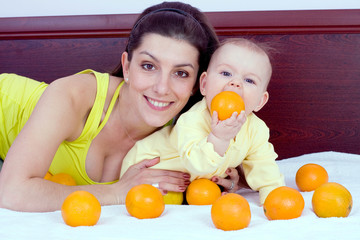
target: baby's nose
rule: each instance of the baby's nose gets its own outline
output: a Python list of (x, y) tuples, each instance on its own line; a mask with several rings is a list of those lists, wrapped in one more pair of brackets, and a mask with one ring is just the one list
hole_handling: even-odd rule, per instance
[(229, 81), (229, 86), (232, 87), (236, 88), (240, 88), (241, 86), (239, 83), (232, 81), (230, 83)]

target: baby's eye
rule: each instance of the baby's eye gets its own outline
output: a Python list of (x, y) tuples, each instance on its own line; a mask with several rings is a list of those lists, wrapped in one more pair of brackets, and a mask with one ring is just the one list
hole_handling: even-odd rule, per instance
[(224, 71), (220, 73), (222, 74), (221, 75), (228, 77), (228, 76), (232, 76), (232, 74), (230, 72)]
[(174, 74), (177, 74), (175, 75), (181, 78), (185, 78), (189, 76), (189, 74), (185, 71), (178, 71)]
[(246, 77), (245, 82), (252, 84), (255, 84), (255, 81), (251, 79), (247, 78)]
[(142, 67), (146, 70), (154, 70), (154, 66), (152, 64), (146, 63), (147, 64), (142, 64)]

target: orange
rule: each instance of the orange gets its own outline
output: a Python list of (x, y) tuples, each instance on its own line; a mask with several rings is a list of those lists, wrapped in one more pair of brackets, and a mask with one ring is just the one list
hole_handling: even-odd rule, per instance
[(47, 172), (44, 177), (45, 180), (49, 180), (52, 175), (50, 172)]
[(314, 211), (317, 216), (325, 218), (330, 217), (346, 217), (350, 214), (352, 207), (353, 202), (351, 193), (342, 185), (334, 182), (330, 182), (322, 185), (315, 190), (313, 194), (312, 201), (312, 206)]
[(163, 195), (164, 203), (167, 204), (181, 205), (183, 202), (183, 193), (181, 192), (174, 192), (170, 191), (166, 193), (168, 194)]
[(125, 201), (126, 209), (130, 215), (139, 219), (156, 218), (160, 216), (163, 212), (165, 208), (163, 197), (159, 189), (151, 185), (147, 184), (140, 184), (130, 189), (130, 190), (127, 194)]
[(245, 105), (243, 100), (237, 93), (230, 91), (223, 91), (218, 94), (212, 99), (211, 106), (211, 115), (215, 110), (218, 114), (218, 119), (220, 120), (224, 120), (230, 118), (234, 112), (237, 112), (239, 115), (241, 111), (245, 110)]
[(249, 225), (251, 218), (251, 214), (250, 207), (248, 202), (245, 198), (238, 194), (233, 193), (229, 193), (222, 196), (216, 200), (213, 204), (211, 208), (211, 217), (214, 224), (216, 228), (221, 229), (226, 231), (237, 230), (245, 228)]
[(296, 183), (300, 191), (312, 191), (328, 181), (328, 174), (326, 170), (321, 166), (317, 164), (309, 163), (311, 164), (306, 164), (299, 168), (296, 174)]
[(219, 186), (210, 180), (208, 179), (197, 179), (193, 181), (192, 181), (187, 188), (186, 193), (186, 199), (189, 205), (210, 205), (214, 203), (221, 195), (221, 191)]
[(270, 192), (265, 201), (263, 207), (264, 212), (266, 216), (269, 220), (291, 219), (296, 218), (301, 216), (305, 204), (304, 199), (300, 192), (295, 189), (286, 186), (282, 186), (277, 188)]
[(95, 196), (90, 193), (86, 191), (75, 191), (67, 196), (62, 205), (61, 209), (62, 217), (65, 223), (70, 226), (74, 227), (79, 226), (91, 226), (95, 225), (98, 221), (100, 217), (101, 213), (101, 206), (99, 202)]
[(52, 176), (50, 176), (48, 180), (50, 180), (50, 181), (65, 185), (73, 186), (77, 185), (76, 182), (71, 175), (64, 173), (59, 173)]

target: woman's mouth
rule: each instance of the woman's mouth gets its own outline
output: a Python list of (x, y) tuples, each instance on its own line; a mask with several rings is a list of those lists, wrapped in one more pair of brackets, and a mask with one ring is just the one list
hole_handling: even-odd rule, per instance
[(151, 108), (152, 107), (154, 109), (159, 110), (163, 110), (167, 108), (168, 108), (168, 106), (173, 102), (166, 102), (158, 101), (154, 99), (147, 97), (145, 97)]

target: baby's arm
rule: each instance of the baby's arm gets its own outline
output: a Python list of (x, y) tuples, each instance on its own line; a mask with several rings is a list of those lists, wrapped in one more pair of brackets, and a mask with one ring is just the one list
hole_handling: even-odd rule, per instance
[(168, 151), (171, 146), (168, 144), (169, 134), (171, 130), (170, 126), (165, 127), (158, 131), (141, 140), (136, 142), (136, 143), (130, 150), (124, 158), (122, 164), (120, 178), (125, 174), (129, 167), (146, 159), (151, 159), (161, 157), (162, 160), (165, 159)]
[(273, 145), (269, 141), (269, 130), (265, 123), (258, 118), (255, 118), (252, 120), (257, 122), (250, 127), (252, 146), (251, 150), (248, 155), (243, 161), (242, 165), (247, 182), (252, 189), (256, 191), (259, 191), (260, 203), (263, 204), (268, 194), (274, 189), (281, 186), (285, 185), (283, 176), (276, 162), (277, 155), (274, 150)]
[(227, 119), (222, 121), (218, 120), (218, 115), (216, 111), (213, 112), (211, 123), (211, 131), (208, 136), (207, 141), (213, 144), (215, 152), (217, 152), (220, 156), (224, 156), (224, 155), (228, 148), (231, 140), (235, 138), (238, 133), (246, 120), (246, 115), (244, 110), (238, 115), (235, 111), (231, 117)]

